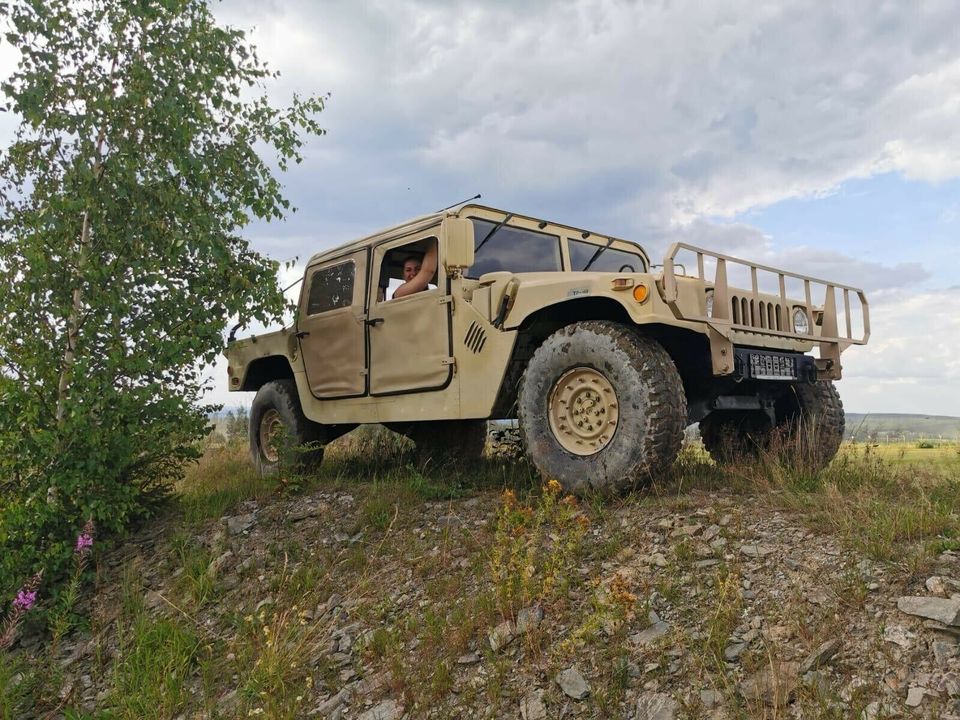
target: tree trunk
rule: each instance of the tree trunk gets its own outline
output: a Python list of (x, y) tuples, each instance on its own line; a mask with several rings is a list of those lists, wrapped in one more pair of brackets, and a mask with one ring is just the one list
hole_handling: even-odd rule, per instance
[(82, 301), (82, 270), (85, 265), (88, 252), (90, 228), (89, 211), (84, 211), (79, 243), (77, 267), (78, 274), (72, 293), (71, 309), (67, 319), (67, 327), (66, 346), (63, 353), (57, 394), (56, 413), (56, 420), (58, 425), (62, 425), (65, 415), (67, 398), (69, 391), (72, 371), (76, 361), (77, 344), (79, 333), (79, 320)]

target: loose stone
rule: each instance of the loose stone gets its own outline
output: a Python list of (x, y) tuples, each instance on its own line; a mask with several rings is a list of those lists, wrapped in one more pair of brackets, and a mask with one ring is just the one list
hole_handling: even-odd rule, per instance
[(638, 698), (635, 716), (637, 720), (674, 720), (676, 713), (679, 708), (677, 702), (667, 695), (662, 693), (651, 693), (642, 695)]
[(590, 692), (590, 688), (580, 671), (575, 667), (571, 667), (559, 672), (555, 679), (563, 692), (569, 697), (576, 700), (583, 700)]
[(521, 701), (520, 708), (522, 720), (547, 720), (547, 713), (543, 698), (544, 691), (539, 689), (529, 692)]
[(898, 609), (907, 614), (928, 618), (949, 625), (956, 626), (960, 625), (960, 600), (931, 597), (900, 597), (897, 602)]
[(489, 643), (491, 648), (494, 652), (498, 652), (512, 642), (514, 638), (513, 627), (511, 621), (503, 621), (495, 627), (488, 637)]

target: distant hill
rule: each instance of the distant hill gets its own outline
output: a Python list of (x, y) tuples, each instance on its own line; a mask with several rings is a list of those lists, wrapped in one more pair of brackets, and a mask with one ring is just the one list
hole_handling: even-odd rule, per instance
[(960, 440), (960, 417), (914, 414), (874, 413), (876, 414), (848, 413), (846, 415), (846, 434), (848, 438), (855, 436), (859, 440), (864, 440), (869, 437), (879, 440), (915, 440), (923, 438), (956, 441)]

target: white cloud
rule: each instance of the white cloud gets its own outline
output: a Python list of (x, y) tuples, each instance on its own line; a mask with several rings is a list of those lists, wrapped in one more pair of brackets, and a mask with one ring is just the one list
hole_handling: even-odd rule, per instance
[[(363, 213), (350, 198), (374, 196), (370, 211), (392, 221), (482, 190), (493, 203), (643, 240), (655, 258), (671, 241), (680, 240), (770, 264), (867, 288), (872, 303), (874, 334), (868, 346), (847, 351), (848, 377), (842, 384), (850, 409), (959, 412), (960, 398), (947, 384), (960, 348), (948, 333), (958, 309), (956, 293), (928, 291), (932, 274), (919, 261), (853, 256), (848, 250), (786, 246), (751, 225), (716, 220), (792, 197), (819, 197), (833, 192), (843, 181), (895, 170), (910, 178), (937, 181), (960, 175), (960, 34), (960, 5), (945, 0), (917, 5), (866, 1), (815, 5), (797, 0), (646, 3), (582, 0), (557, 3), (477, 3), (396, 0), (357, 4), (340, 3), (225, 4), (243, 24), (258, 23), (257, 40), (267, 58), (282, 57), (287, 86), (334, 92), (325, 120), (331, 134), (314, 145), (338, 147), (337, 155), (308, 160), (308, 173), (336, 178), (320, 185), (342, 201), (313, 215), (346, 226)], [(289, 53), (287, 27), (298, 51)]]
[(894, 170), (913, 178), (937, 181), (960, 174), (960, 33), (960, 5), (946, 0), (918, 5), (867, 0), (815, 5), (799, 0), (760, 3), (734, 0), (634, 3), (611, 0), (483, 4), (424, 0), (311, 3), (258, 4), (235, 0), (217, 10), (239, 25), (257, 24), (253, 39), (284, 74), (287, 87), (334, 92), (327, 115), (332, 141), (350, 152), (327, 169), (344, 170), (346, 188), (359, 187), (372, 166), (386, 193), (413, 179), (437, 189), (455, 184), (512, 198), (539, 198), (537, 205), (552, 205), (551, 196), (579, 191), (597, 201), (590, 188), (617, 186), (598, 201), (636, 229), (682, 223), (709, 216), (726, 216), (791, 197), (821, 195), (848, 179)]
[(846, 407), (851, 411), (868, 412), (912, 412), (960, 416), (960, 315), (960, 290), (954, 289), (899, 297), (887, 297), (884, 302), (872, 308), (873, 335), (867, 346), (850, 348), (843, 355), (844, 377), (839, 386)]
[[(321, 120), (330, 133), (305, 147), (306, 160), (283, 179), (300, 212), (279, 228), (255, 228), (258, 247), (281, 259), (312, 252), (481, 191), (489, 202), (649, 242), (652, 256), (676, 238), (770, 264), (867, 287), (874, 302), (874, 336), (869, 346), (849, 350), (851, 409), (935, 411), (960, 404), (955, 381), (957, 346), (941, 329), (956, 331), (957, 293), (933, 291), (929, 268), (907, 258), (854, 257), (849, 250), (790, 247), (747, 224), (717, 221), (788, 198), (823, 196), (847, 180), (891, 171), (933, 183), (960, 176), (960, 5), (952, 0), (908, 3), (855, 0), (841, 3), (736, 0), (651, 2), (592, 0), (476, 3), (458, 0), (285, 1), (228, 0), (212, 7), (221, 18), (252, 31), (261, 56), (282, 73), (282, 83), (269, 91), (278, 102), (295, 92), (333, 93)], [(943, 224), (956, 222), (956, 207), (943, 209)], [(886, 405), (870, 406), (879, 394)]]

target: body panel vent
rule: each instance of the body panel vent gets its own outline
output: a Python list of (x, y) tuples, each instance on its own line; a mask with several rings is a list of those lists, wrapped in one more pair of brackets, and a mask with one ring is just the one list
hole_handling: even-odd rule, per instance
[(481, 352), (485, 344), (486, 338), (486, 334), (484, 329), (478, 322), (474, 321), (468, 329), (464, 339), (464, 344), (472, 351), (477, 354)]

